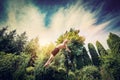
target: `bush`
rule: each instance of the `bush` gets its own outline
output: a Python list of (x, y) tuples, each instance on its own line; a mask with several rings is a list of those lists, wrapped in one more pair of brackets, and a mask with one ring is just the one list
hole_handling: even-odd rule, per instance
[(83, 80), (101, 80), (101, 76), (99, 71), (97, 67), (93, 66), (86, 66), (82, 68), (80, 72), (80, 78), (78, 79)]
[[(77, 80), (75, 79), (76, 77), (76, 75), (72, 72), (69, 72), (68, 76), (68, 80)], [(67, 80), (67, 79), (66, 78), (66, 80)]]
[(18, 58), (19, 56), (14, 55), (16, 54), (9, 54), (11, 53), (7, 54), (3, 52), (0, 52), (0, 80), (9, 80), (7, 79), (12, 80), (13, 80), (13, 75), (12, 77), (13, 74), (16, 70), (18, 66), (18, 63), (16, 63), (20, 60)]
[(30, 56), (25, 54), (26, 53), (21, 53), (21, 55), (17, 55), (9, 53), (8, 55), (8, 53), (0, 52), (0, 80), (24, 80), (25, 78), (26, 73), (26, 69)]
[(42, 67), (41, 68), (40, 66), (39, 71), (35, 72), (36, 73), (35, 76), (35, 80), (67, 80), (65, 78), (67, 77), (65, 76), (66, 74), (64, 70), (59, 70), (59, 71), (55, 68), (54, 67), (50, 67), (46, 69)]
[(15, 80), (25, 80), (26, 74), (27, 74), (26, 71), (27, 66), (30, 59), (30, 55), (26, 55), (25, 53), (21, 53), (21, 56), (20, 54), (18, 60), (19, 60), (18, 64), (18, 68), (17, 69), (14, 73), (13, 75), (14, 79)]

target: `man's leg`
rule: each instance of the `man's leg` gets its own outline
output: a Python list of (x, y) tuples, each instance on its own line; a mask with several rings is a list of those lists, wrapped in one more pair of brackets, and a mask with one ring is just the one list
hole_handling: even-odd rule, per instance
[(51, 53), (49, 60), (48, 58), (48, 61), (45, 63), (44, 67), (46, 67), (50, 64), (54, 57)]

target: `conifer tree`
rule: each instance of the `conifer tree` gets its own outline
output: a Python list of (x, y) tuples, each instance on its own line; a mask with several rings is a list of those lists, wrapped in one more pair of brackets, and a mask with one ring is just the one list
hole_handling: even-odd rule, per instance
[(107, 52), (99, 41), (96, 41), (96, 45), (98, 52), (100, 55), (100, 56), (104, 56), (108, 54)]
[(119, 53), (120, 55), (120, 37), (115, 34), (111, 33), (110, 32), (109, 39), (108, 38), (107, 43), (112, 52), (113, 53), (118, 55)]
[(92, 61), (95, 66), (99, 66), (99, 59), (98, 54), (93, 44), (92, 43), (88, 43), (88, 47), (92, 60)]
[(82, 55), (84, 62), (84, 66), (89, 65), (91, 64), (91, 60), (89, 56), (85, 47), (83, 49), (83, 57)]
[(107, 41), (108, 45), (110, 49), (109, 57), (108, 55), (104, 60), (105, 65), (104, 63), (105, 66), (105, 69), (111, 74), (112, 74), (115, 80), (119, 80), (120, 78), (120, 74), (119, 76), (120, 72), (120, 37), (115, 34), (111, 33), (110, 32), (109, 37)]

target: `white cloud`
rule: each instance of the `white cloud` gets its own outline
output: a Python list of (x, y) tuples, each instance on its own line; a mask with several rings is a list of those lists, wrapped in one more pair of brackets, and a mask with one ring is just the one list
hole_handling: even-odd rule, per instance
[[(60, 35), (61, 34), (67, 30), (69, 30), (71, 28), (79, 29), (80, 31), (80, 35), (85, 36), (86, 40), (85, 42), (87, 45), (90, 41), (91, 42), (95, 44), (95, 41), (98, 40), (103, 43), (105, 43), (106, 39), (108, 35), (108, 33), (104, 32), (103, 33), (103, 29), (111, 22), (109, 21), (99, 25), (93, 25), (96, 21), (97, 20), (93, 18), (95, 14), (90, 13), (89, 11), (85, 11), (83, 7), (81, 5), (79, 8), (76, 6), (72, 6), (69, 8), (65, 9), (61, 8), (52, 18), (51, 28), (55, 33)], [(107, 49), (107, 45), (105, 44), (106, 45), (103, 44)]]
[[(107, 22), (97, 26), (93, 25), (96, 21), (97, 20), (93, 18), (95, 14), (91, 13), (88, 11), (84, 10), (84, 7), (83, 9), (82, 5), (78, 7), (78, 5), (77, 4), (70, 7), (66, 9), (62, 8), (61, 8), (55, 13), (51, 19), (50, 27), (49, 28), (45, 28), (44, 22), (45, 16), (45, 14), (40, 13), (40, 11), (37, 7), (30, 4), (26, 5), (25, 6), (23, 1), (23, 3), (12, 4), (14, 3), (13, 1), (9, 3), (8, 14), (8, 20), (7, 24), (11, 26), (11, 28), (16, 29), (17, 29), (18, 33), (20, 33), (26, 31), (29, 38), (34, 38), (38, 36), (40, 39), (40, 44), (43, 45), (47, 43), (53, 42), (63, 33), (71, 28), (80, 29), (80, 35), (81, 35), (85, 36), (86, 40), (85, 43), (91, 42), (95, 43), (96, 40), (99, 40), (104, 43), (106, 40), (107, 34), (109, 34), (101, 31), (109, 24), (109, 22)], [(19, 14), (17, 13), (18, 11), (19, 13)]]

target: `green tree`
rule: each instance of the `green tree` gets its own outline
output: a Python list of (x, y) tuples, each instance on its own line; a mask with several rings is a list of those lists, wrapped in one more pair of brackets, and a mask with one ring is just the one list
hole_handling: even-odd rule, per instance
[(96, 41), (96, 45), (98, 52), (100, 55), (100, 56), (104, 56), (108, 54), (104, 47), (102, 45), (99, 41)]
[(14, 46), (15, 44), (14, 48), (15, 47), (13, 50), (13, 52), (16, 52), (17, 54), (21, 54), (20, 53), (25, 51), (25, 47), (27, 43), (27, 39), (26, 32), (25, 32), (21, 34), (16, 36)]
[(110, 49), (109, 51), (109, 55), (105, 57), (104, 58), (103, 62), (104, 60), (104, 64), (103, 65), (106, 70), (110, 75), (111, 76), (113, 76), (114, 80), (119, 80), (120, 78), (120, 74), (119, 76), (120, 72), (120, 37), (115, 34), (111, 33), (110, 32), (109, 37), (107, 41), (108, 45)]
[(16, 30), (13, 30), (9, 32), (7, 32), (7, 27), (3, 28), (0, 30), (0, 36), (1, 34), (0, 39), (0, 51), (2, 51), (8, 53), (14, 53), (19, 54), (24, 51), (24, 47), (27, 41), (27, 38), (25, 32), (20, 35), (17, 35)]
[(92, 60), (92, 61), (95, 66), (99, 66), (100, 63), (98, 54), (93, 44), (92, 43), (88, 43), (88, 47)]
[[(70, 48), (71, 52), (72, 53), (69, 53), (64, 50), (63, 49), (61, 53), (64, 54), (65, 58), (66, 59), (62, 61), (66, 61), (65, 62), (64, 66), (65, 65), (67, 69), (69, 66), (73, 67), (74, 65), (74, 69), (76, 64), (76, 68), (79, 69), (83, 66), (84, 66), (83, 58), (82, 57), (83, 49), (85, 38), (84, 37), (79, 35), (79, 30), (76, 30), (71, 28), (70, 30), (65, 32), (64, 34), (60, 35), (61, 36), (57, 39), (56, 43), (57, 42), (58, 45), (59, 43), (63, 42), (63, 40), (67, 38), (69, 40), (68, 47)], [(71, 64), (68, 64), (69, 61), (71, 61)]]
[(92, 63), (92, 62), (89, 56), (85, 47), (83, 49), (83, 57), (82, 55), (84, 62), (84, 66), (91, 65)]
[(40, 50), (39, 44), (39, 40), (40, 39), (36, 38), (34, 39), (33, 39), (29, 42), (28, 43), (26, 47), (25, 52), (31, 55), (30, 62), (29, 60), (29, 65), (27, 66), (34, 66), (36, 58), (37, 58), (37, 54)]
[(16, 34), (16, 31), (14, 30), (10, 32), (7, 34), (8, 33), (3, 33), (5, 34), (2, 39), (1, 42), (1, 47), (0, 45), (1, 49), (0, 47), (1, 50), (0, 51), (4, 51), (8, 53), (12, 52), (12, 51), (14, 48), (14, 38)]
[(109, 37), (107, 41), (107, 43), (109, 47), (110, 48), (112, 53), (116, 55), (119, 55), (120, 53), (120, 37), (115, 34), (111, 33), (110, 33)]

